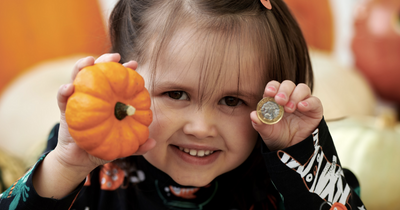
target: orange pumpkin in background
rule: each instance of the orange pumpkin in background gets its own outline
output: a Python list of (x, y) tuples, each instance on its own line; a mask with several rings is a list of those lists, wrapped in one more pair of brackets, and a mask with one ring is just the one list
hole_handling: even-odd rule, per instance
[(284, 0), (295, 17), (299, 24), (308, 45), (309, 46), (316, 49), (330, 52), (333, 50), (334, 40), (334, 25), (333, 16), (329, 0), (309, 0), (305, 1), (293, 0)]
[(93, 156), (106, 160), (112, 160), (132, 155), (149, 137), (149, 131), (148, 127), (152, 121), (152, 112), (150, 109), (151, 102), (149, 93), (144, 86), (144, 79), (135, 71), (115, 62), (109, 62), (105, 63), (99, 63), (82, 69), (77, 75), (73, 83), (75, 90), (68, 100), (65, 114), (69, 129), (71, 135), (79, 147), (83, 149)]
[(355, 64), (360, 71), (364, 74), (378, 95), (383, 99), (394, 103), (400, 106), (400, 16), (400, 0), (367, 0), (361, 2), (356, 14), (355, 25), (355, 33), (352, 42), (352, 49), (354, 53)]
[(108, 51), (110, 46), (106, 29), (98, 0), (63, 0), (59, 1), (47, 0), (30, 0), (6, 1), (2, 0), (0, 3), (0, 24), (1, 28), (0, 39), (0, 94), (15, 79), (23, 74), (33, 66), (41, 62), (77, 54), (83, 54), (98, 55)]

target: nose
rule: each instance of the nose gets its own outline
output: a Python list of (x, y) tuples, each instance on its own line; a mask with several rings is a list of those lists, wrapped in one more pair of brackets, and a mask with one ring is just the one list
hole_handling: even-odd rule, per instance
[(183, 127), (183, 132), (187, 135), (191, 135), (197, 138), (198, 139), (204, 139), (217, 136), (216, 118), (218, 118), (210, 111), (208, 111), (203, 109), (201, 110), (196, 110), (196, 111), (192, 113), (187, 115), (188, 117), (184, 126)]

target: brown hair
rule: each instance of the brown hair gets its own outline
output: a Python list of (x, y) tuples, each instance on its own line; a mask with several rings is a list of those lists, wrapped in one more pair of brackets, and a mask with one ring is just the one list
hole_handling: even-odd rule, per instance
[[(223, 56), (229, 52), (230, 42), (237, 43), (238, 47), (252, 50), (256, 56), (252, 61), (257, 61), (255, 65), (263, 71), (259, 72), (262, 81), (277, 80), (277, 81), (290, 80), (297, 84), (306, 83), (312, 90), (313, 84), (313, 75), (307, 46), (299, 27), (283, 0), (271, 0), (272, 10), (268, 10), (257, 0), (120, 0), (115, 7), (110, 18), (110, 33), (112, 44), (112, 52), (117, 52), (121, 54), (121, 63), (126, 62), (132, 59), (138, 61), (139, 65), (146, 63), (150, 65), (154, 75), (161, 59), (170, 45), (173, 38), (182, 28), (188, 27), (194, 31), (192, 35), (204, 42), (207, 50), (203, 50), (205, 64), (202, 68), (203, 76), (202, 81), (206, 81), (210, 78), (206, 75), (222, 66), (225, 61)], [(249, 198), (250, 193), (243, 191), (242, 187), (258, 192), (275, 191), (270, 183), (267, 171), (262, 159), (259, 146), (262, 140), (259, 140), (257, 146), (241, 168), (240, 179), (249, 181), (237, 186), (233, 191), (244, 210), (254, 203), (263, 209), (268, 208), (273, 208), (269, 193)], [(240, 50), (236, 50), (240, 59), (244, 54)], [(216, 56), (222, 59), (210, 59)], [(252, 186), (257, 186), (256, 191)]]
[(239, 40), (241, 34), (250, 36), (246, 38), (249, 43), (260, 56), (260, 64), (263, 69), (267, 69), (265, 79), (281, 81), (288, 79), (296, 83), (306, 83), (312, 90), (313, 84), (313, 73), (305, 40), (297, 23), (282, 0), (271, 0), (272, 10), (265, 9), (259, 0), (193, 0), (189, 1), (181, 0), (121, 0), (117, 4), (110, 17), (110, 32), (112, 44), (112, 52), (119, 52), (122, 57), (121, 63), (134, 59), (140, 64), (151, 61), (154, 68), (157, 64), (157, 59), (163, 52), (178, 29), (188, 25), (200, 31), (207, 31), (203, 34), (211, 32), (217, 32), (222, 36), (218, 41), (234, 36)]

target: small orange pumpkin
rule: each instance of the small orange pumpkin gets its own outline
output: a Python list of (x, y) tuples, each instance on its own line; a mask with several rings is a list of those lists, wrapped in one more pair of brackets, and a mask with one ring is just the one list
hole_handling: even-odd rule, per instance
[(135, 71), (115, 62), (107, 62), (105, 63), (99, 63), (92, 66), (86, 67), (79, 72), (73, 83), (75, 90), (68, 100), (65, 114), (70, 133), (79, 147), (83, 149), (93, 156), (106, 160), (111, 160), (124, 157), (131, 155), (148, 139), (149, 131), (148, 127), (152, 121), (152, 112), (150, 109), (151, 102), (148, 90), (144, 86), (144, 79)]

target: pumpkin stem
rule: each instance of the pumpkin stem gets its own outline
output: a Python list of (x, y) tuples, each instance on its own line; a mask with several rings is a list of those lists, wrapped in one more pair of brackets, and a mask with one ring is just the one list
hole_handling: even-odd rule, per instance
[(117, 102), (115, 106), (115, 117), (119, 120), (121, 120), (128, 116), (134, 115), (136, 110), (133, 106), (124, 104), (125, 103)]
[(388, 129), (393, 129), (396, 127), (397, 121), (397, 117), (395, 111), (391, 110), (387, 109), (389, 110), (386, 110), (382, 111), (375, 122), (378, 128), (383, 129), (387, 128)]

